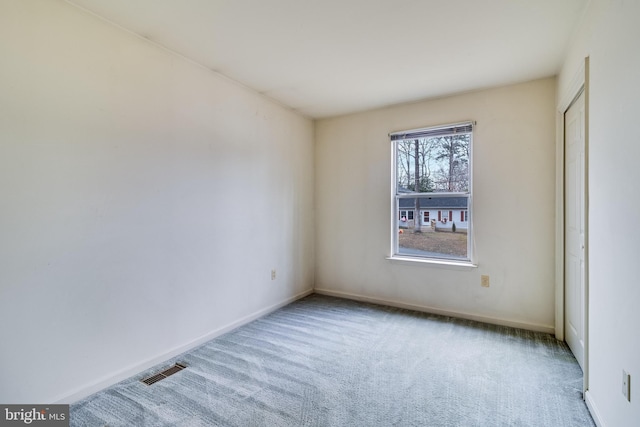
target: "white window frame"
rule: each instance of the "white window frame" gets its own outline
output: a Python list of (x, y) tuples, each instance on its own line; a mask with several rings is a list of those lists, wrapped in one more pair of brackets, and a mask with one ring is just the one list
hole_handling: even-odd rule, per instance
[(390, 254), (387, 258), (391, 260), (408, 261), (414, 261), (424, 263), (476, 267), (473, 240), (473, 227), (471, 221), (467, 221), (467, 258), (462, 260), (457, 258), (433, 257), (411, 256), (399, 253), (398, 244), (399, 229), (398, 225), (399, 199), (404, 198), (413, 198), (417, 196), (436, 197), (449, 197), (460, 196), (467, 197), (467, 220), (469, 220), (469, 214), (473, 209), (473, 159), (474, 133), (476, 122), (470, 121), (458, 123), (421, 128), (390, 133), (389, 136), (411, 134), (468, 125), (473, 126), (470, 134), (469, 161), (468, 169), (469, 173), (469, 192), (440, 192), (399, 194), (396, 187), (398, 181), (397, 172), (397, 144), (391, 138), (391, 197), (392, 201), (391, 246)]

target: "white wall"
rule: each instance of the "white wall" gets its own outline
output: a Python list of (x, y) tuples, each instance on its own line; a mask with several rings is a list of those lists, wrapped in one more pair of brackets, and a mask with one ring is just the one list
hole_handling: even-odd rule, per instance
[[(428, 101), (401, 105), (363, 113), (317, 121), (316, 129), (316, 290), (334, 294), (394, 302), (438, 312), (461, 314), (466, 317), (548, 331), (554, 329), (554, 262), (555, 78), (549, 78), (532, 82)], [(474, 137), (474, 207), (475, 247), (478, 269), (458, 268), (400, 263), (387, 260), (390, 250), (390, 172), (391, 166), (389, 132), (476, 119)], [(481, 288), (479, 277), (484, 274), (490, 275), (491, 288)]]
[[(640, 169), (637, 164), (640, 157), (640, 138), (632, 126), (637, 123), (640, 116), (640, 52), (639, 48), (640, 28), (637, 21), (640, 16), (640, 2), (617, 0), (610, 1), (592, 0), (580, 30), (572, 43), (559, 78), (558, 96), (563, 98), (586, 56), (590, 57), (589, 142), (589, 267), (589, 388), (586, 399), (602, 427), (640, 426), (640, 314), (640, 286), (638, 264), (640, 229), (635, 223), (640, 209), (640, 198), (637, 187), (640, 180)], [(623, 368), (631, 374), (631, 402), (627, 402), (621, 392)], [(620, 228), (622, 224), (630, 219), (633, 226)], [(611, 218), (612, 212), (617, 220), (604, 222), (601, 218)]]
[[(291, 299), (313, 287), (313, 123), (217, 75), (58, 0), (7, 0), (0, 2), (0, 403), (67, 401), (131, 373), (220, 330)], [(270, 269), (277, 268), (277, 279), (271, 282)]]

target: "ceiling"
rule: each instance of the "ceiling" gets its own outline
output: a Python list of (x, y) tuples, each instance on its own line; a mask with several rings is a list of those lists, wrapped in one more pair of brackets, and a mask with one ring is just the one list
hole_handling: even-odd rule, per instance
[(68, 1), (170, 49), (312, 118), (323, 118), (394, 104), (531, 80), (554, 75), (559, 71), (568, 42), (589, 0), (72, 0)]

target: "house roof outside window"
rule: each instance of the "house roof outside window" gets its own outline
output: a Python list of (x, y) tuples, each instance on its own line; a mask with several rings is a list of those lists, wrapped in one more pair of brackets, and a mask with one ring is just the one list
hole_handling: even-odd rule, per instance
[[(420, 197), (420, 210), (433, 209), (467, 209), (467, 203), (468, 199), (465, 197)], [(399, 208), (402, 210), (414, 209), (415, 205), (415, 198), (401, 198), (399, 201)]]

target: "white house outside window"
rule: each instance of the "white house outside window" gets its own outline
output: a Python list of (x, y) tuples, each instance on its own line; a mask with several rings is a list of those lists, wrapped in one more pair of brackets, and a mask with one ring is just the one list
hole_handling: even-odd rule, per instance
[[(393, 157), (393, 208), (394, 215), (406, 213), (402, 218), (393, 218), (392, 243), (392, 256), (407, 258), (449, 260), (461, 262), (472, 262), (471, 245), (472, 190), (471, 179), (473, 122), (467, 122), (458, 124), (439, 126), (392, 133), (391, 137)], [(410, 211), (413, 217), (424, 221), (401, 221), (407, 218)]]

